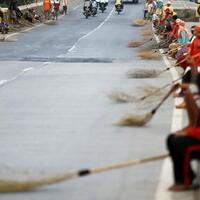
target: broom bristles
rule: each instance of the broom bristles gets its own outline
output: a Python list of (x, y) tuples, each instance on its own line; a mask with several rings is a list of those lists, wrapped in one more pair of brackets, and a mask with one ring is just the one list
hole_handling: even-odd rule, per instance
[(131, 115), (123, 117), (118, 123), (118, 125), (125, 126), (143, 126), (150, 121), (153, 116), (154, 115), (150, 112), (151, 113), (147, 113), (143, 115)]
[(141, 45), (145, 43), (142, 41), (131, 41), (130, 43), (129, 41), (128, 47), (132, 47), (131, 48), (142, 46)]
[(4, 42), (6, 38), (2, 36), (1, 38), (0, 36), (0, 41), (3, 42)]
[(159, 71), (154, 69), (139, 69), (141, 70), (128, 71), (127, 73), (127, 77), (130, 78), (154, 78), (158, 76), (159, 75)]
[(17, 38), (13, 37), (7, 37), (9, 38), (5, 37), (1, 37), (3, 38), (0, 38), (0, 42), (16, 42), (17, 40)]
[(148, 36), (152, 36), (153, 34), (152, 30), (144, 30), (143, 32), (142, 30), (142, 34), (144, 37)]
[(136, 102), (139, 100), (134, 96), (130, 95), (124, 92), (116, 91), (117, 92), (113, 92), (109, 94), (108, 95), (109, 98), (116, 102), (122, 103), (131, 102)]
[(159, 58), (159, 54), (149, 51), (142, 51), (140, 52), (139, 52), (137, 56), (141, 59), (147, 60), (158, 59)]
[(132, 25), (135, 26), (143, 26), (147, 24), (147, 21), (142, 19), (137, 19), (133, 21)]
[(17, 192), (28, 191), (33, 190), (39, 187), (53, 184), (61, 182), (66, 181), (73, 178), (77, 176), (77, 173), (66, 173), (66, 174), (48, 177), (45, 177), (38, 180), (22, 181), (3, 180), (0, 180), (0, 191), (1, 193), (12, 192)]
[(45, 22), (44, 23), (44, 24), (49, 25), (56, 25), (58, 23), (54, 20), (49, 20)]

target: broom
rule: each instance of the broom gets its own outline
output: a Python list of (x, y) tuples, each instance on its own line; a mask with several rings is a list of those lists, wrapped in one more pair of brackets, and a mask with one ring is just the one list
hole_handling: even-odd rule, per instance
[(3, 36), (1, 36), (0, 39), (1, 42), (4, 42), (5, 41), (5, 37)]
[(138, 101), (142, 101), (151, 96), (155, 94), (168, 87), (180, 80), (181, 80), (183, 76), (182, 76), (178, 78), (170, 83), (169, 83), (165, 85), (160, 88), (159, 88), (151, 93), (150, 93), (147, 95), (143, 96), (138, 99)]
[[(180, 62), (179, 62), (174, 65), (174, 66), (166, 68), (158, 73), (157, 75), (159, 75), (171, 69), (172, 68), (177, 67), (181, 64), (187, 60), (187, 58), (182, 59)], [(200, 53), (197, 54), (193, 56), (190, 57), (195, 58), (199, 56), (200, 56)]]
[[(163, 86), (162, 87), (150, 92), (147, 94), (143, 96), (138, 99), (136, 96), (130, 95), (124, 92), (112, 92), (112, 93), (107, 95), (108, 97), (116, 102), (122, 103), (133, 102), (137, 102), (135, 103), (143, 101), (152, 96), (159, 93), (166, 88), (170, 86), (181, 79), (182, 79), (182, 76), (177, 79)], [(136, 119), (135, 120), (143, 121), (143, 117), (142, 116), (142, 120), (140, 116), (136, 116)], [(146, 118), (149, 118), (149, 116), (146, 116)], [(133, 120), (133, 115), (132, 118)], [(127, 123), (129, 123), (128, 121)]]
[(116, 102), (122, 103), (131, 102), (136, 102), (137, 100), (137, 98), (136, 97), (123, 92), (117, 91), (113, 92), (112, 93), (107, 95), (108, 97)]
[(141, 46), (153, 40), (153, 38), (151, 38), (146, 41), (133, 41), (129, 42), (128, 47), (133, 48)]
[(127, 77), (130, 78), (152, 78), (157, 77), (160, 72), (158, 70), (152, 69), (144, 69), (142, 70), (143, 69), (139, 70), (129, 71), (127, 73)]
[(125, 126), (143, 126), (149, 122), (160, 107), (167, 98), (169, 97), (173, 90), (170, 90), (162, 99), (154, 109), (147, 113), (143, 115), (130, 115), (123, 118), (118, 122), (118, 125)]
[(44, 22), (44, 24), (49, 25), (56, 25), (58, 23), (54, 20), (48, 20)]
[(137, 19), (133, 21), (132, 26), (140, 27), (146, 25), (147, 23), (147, 21), (142, 19)]
[(137, 56), (141, 59), (150, 60), (154, 59), (158, 59), (159, 58), (159, 54), (156, 53), (151, 51), (142, 51), (138, 53)]
[(150, 162), (161, 160), (166, 158), (170, 155), (166, 154), (162, 154), (157, 156), (149, 157), (143, 159), (133, 160), (128, 161), (116, 164), (104, 166), (105, 167), (95, 168), (91, 168), (79, 170), (76, 172), (68, 173), (68, 172), (62, 175), (53, 176), (39, 179), (40, 180), (26, 181), (20, 181), (4, 180), (0, 180), (0, 191), (1, 193), (10, 192), (20, 192), (29, 191), (40, 187), (57, 183), (69, 180), (77, 177), (81, 177), (89, 175), (94, 174), (105, 172), (128, 167), (137, 165)]
[(152, 30), (145, 30), (144, 32), (143, 30), (142, 36), (146, 37), (147, 36), (152, 36), (153, 34)]
[(1, 39), (0, 37), (0, 42), (16, 42), (18, 40), (14, 37), (2, 37)]

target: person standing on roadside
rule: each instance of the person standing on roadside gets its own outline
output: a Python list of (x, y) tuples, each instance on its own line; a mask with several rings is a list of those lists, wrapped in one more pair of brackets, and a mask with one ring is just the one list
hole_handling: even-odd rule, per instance
[(9, 10), (10, 16), (10, 20), (11, 24), (15, 24), (18, 23), (17, 16), (17, 0), (11, 0), (8, 8)]
[(63, 0), (63, 12), (66, 16), (68, 13), (68, 0)]
[(57, 21), (58, 17), (58, 16), (60, 5), (60, 1), (58, 0), (54, 0), (54, 17)]
[(50, 19), (51, 7), (51, 1), (49, 0), (44, 0), (43, 3), (43, 9), (45, 17), (45, 19), (49, 19), (48, 20)]

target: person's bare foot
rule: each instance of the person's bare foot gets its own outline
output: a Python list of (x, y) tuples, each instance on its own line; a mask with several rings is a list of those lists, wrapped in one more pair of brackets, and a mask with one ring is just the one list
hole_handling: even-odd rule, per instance
[(181, 109), (186, 108), (186, 104), (184, 100), (183, 102), (178, 105), (176, 105), (176, 107), (177, 109)]
[(185, 191), (192, 190), (194, 189), (192, 185), (187, 185), (189, 186), (182, 184), (175, 184), (171, 186), (168, 188), (169, 191), (174, 192), (181, 192)]

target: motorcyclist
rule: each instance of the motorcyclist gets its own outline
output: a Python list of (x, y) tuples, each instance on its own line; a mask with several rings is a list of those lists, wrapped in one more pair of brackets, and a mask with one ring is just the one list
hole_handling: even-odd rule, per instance
[(97, 1), (95, 0), (91, 0), (92, 6), (93, 7), (97, 8)]
[(93, 8), (97, 9), (98, 8), (98, 4), (96, 0), (91, 0), (92, 5), (92, 9)]
[(105, 8), (108, 4), (108, 0), (99, 0), (100, 5), (102, 3), (104, 3), (105, 4)]
[(91, 0), (85, 0), (84, 3), (83, 9), (85, 12), (86, 8), (89, 8), (90, 11), (92, 11), (92, 4)]
[(123, 8), (123, 0), (115, 0), (115, 7), (117, 10), (117, 5), (120, 5), (122, 10)]

